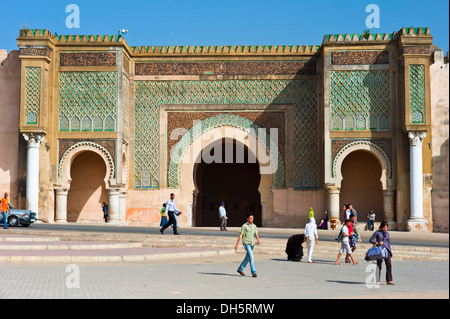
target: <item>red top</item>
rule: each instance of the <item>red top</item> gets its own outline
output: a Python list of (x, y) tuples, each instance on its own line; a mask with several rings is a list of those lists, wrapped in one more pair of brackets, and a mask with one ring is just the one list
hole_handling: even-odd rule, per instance
[(354, 227), (353, 223), (349, 223), (351, 224), (348, 226), (349, 233), (349, 236), (353, 236), (353, 227)]

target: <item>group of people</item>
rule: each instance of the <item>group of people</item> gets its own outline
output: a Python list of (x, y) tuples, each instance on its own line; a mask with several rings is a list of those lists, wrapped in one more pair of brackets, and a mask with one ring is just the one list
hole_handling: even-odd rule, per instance
[[(286, 246), (286, 252), (288, 256), (288, 260), (299, 261), (303, 258), (303, 249), (302, 244), (306, 241), (307, 249), (307, 263), (315, 263), (312, 259), (314, 247), (318, 242), (318, 229), (327, 229), (328, 216), (327, 211), (324, 218), (318, 226), (314, 217), (314, 211), (310, 207), (309, 216), (309, 221), (305, 226), (304, 234), (294, 235), (290, 237)], [(344, 252), (346, 252), (345, 263), (359, 264), (354, 258), (353, 254), (356, 249), (356, 242), (362, 242), (357, 225), (357, 214), (352, 204), (348, 204), (343, 206), (344, 212), (344, 221), (338, 239), (342, 243), (335, 264), (341, 265), (340, 259)], [(242, 276), (245, 276), (244, 270), (249, 263), (252, 277), (257, 277), (253, 253), (255, 245), (260, 244), (257, 227), (254, 223), (254, 218), (253, 214), (248, 214), (246, 223), (241, 226), (239, 233), (239, 237), (235, 246), (235, 250), (237, 250), (241, 241), (246, 252), (245, 258), (236, 271)], [(172, 193), (169, 200), (163, 204), (161, 211), (160, 233), (163, 234), (168, 227), (172, 226), (174, 235), (179, 235), (178, 230), (178, 216), (183, 213), (178, 210), (174, 201), (175, 195)], [(389, 256), (385, 261), (387, 270), (386, 277), (387, 284), (393, 285), (392, 276), (392, 265), (391, 261), (392, 255), (389, 233), (387, 231), (388, 226), (387, 222), (382, 222), (380, 228), (372, 236), (369, 241), (371, 244), (386, 247), (389, 252)], [(228, 218), (226, 214), (225, 203), (221, 202), (219, 208), (220, 231), (226, 231), (227, 221)], [(375, 215), (372, 210), (368, 217), (371, 223), (368, 223), (368, 230), (373, 230), (374, 225)], [(379, 283), (382, 264), (382, 259), (376, 262), (378, 267), (377, 276), (377, 283)]]
[[(337, 239), (341, 244), (335, 264), (341, 266), (340, 259), (344, 252), (346, 253), (345, 262), (348, 263), (359, 264), (354, 258), (353, 254), (356, 249), (356, 242), (363, 243), (357, 225), (357, 214), (352, 204), (348, 204), (344, 206), (344, 221)], [(309, 222), (306, 224), (304, 234), (299, 234), (291, 236), (288, 240), (286, 247), (286, 252), (290, 261), (300, 261), (303, 256), (303, 249), (302, 245), (305, 241), (308, 250), (307, 263), (314, 263), (312, 256), (314, 245), (318, 243), (318, 228), (326, 229), (328, 228), (317, 227), (312, 208), (310, 208), (309, 215)], [(374, 232), (368, 241), (375, 246), (384, 246), (388, 251), (388, 257), (384, 259), (386, 267), (386, 281), (388, 285), (394, 285), (392, 277), (392, 265), (391, 258), (393, 257), (388, 229), (388, 222), (382, 221), (378, 230)], [(372, 209), (368, 217), (368, 230), (373, 231), (374, 229), (375, 214)], [(377, 284), (380, 284), (380, 279), (383, 260), (377, 260)], [(319, 226), (323, 225), (324, 221), (323, 219)], [(325, 219), (329, 216), (327, 213)]]

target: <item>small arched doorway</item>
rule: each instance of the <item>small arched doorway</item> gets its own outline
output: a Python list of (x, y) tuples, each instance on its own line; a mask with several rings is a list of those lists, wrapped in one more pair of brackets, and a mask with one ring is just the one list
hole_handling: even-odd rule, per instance
[[(195, 200), (195, 214), (194, 218), (196, 226), (209, 227), (214, 227), (219, 225), (219, 214), (218, 210), (221, 202), (225, 202), (228, 220), (228, 227), (238, 227), (245, 223), (247, 214), (252, 213), (255, 218), (255, 223), (258, 227), (262, 225), (262, 217), (261, 196), (258, 190), (261, 180), (261, 176), (259, 170), (259, 165), (254, 157), (244, 145), (232, 139), (224, 139), (217, 141), (216, 147), (209, 147), (202, 150), (202, 154), (209, 151), (211, 156), (215, 156), (214, 151), (221, 147), (222, 154), (222, 158), (221, 162), (206, 163), (203, 155), (200, 163), (196, 164), (194, 171), (194, 179), (196, 188), (194, 202)], [(226, 156), (226, 152), (230, 152), (232, 148), (233, 156), (231, 157)], [(238, 152), (243, 152), (243, 157), (237, 157)]]
[(98, 154), (92, 151), (85, 151), (80, 153), (74, 158), (70, 167), (70, 172), (71, 180), (67, 200), (67, 222), (103, 222), (102, 203), (108, 201), (108, 196), (104, 180), (107, 173), (107, 169), (103, 158)]
[(363, 222), (367, 221), (367, 216), (371, 210), (374, 210), (378, 221), (384, 216), (383, 205), (383, 188), (381, 180), (382, 172), (382, 168), (380, 163), (376, 156), (369, 152), (364, 150), (358, 151), (354, 151), (347, 155), (343, 161), (341, 168), (341, 173), (343, 178), (341, 184), (340, 199), (341, 207), (345, 204), (352, 204), (357, 212), (359, 222)]

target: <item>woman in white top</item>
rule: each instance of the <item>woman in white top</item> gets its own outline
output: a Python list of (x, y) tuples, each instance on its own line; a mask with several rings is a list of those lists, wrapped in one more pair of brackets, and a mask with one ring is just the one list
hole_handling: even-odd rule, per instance
[(318, 244), (318, 240), (317, 227), (315, 220), (316, 219), (312, 217), (311, 219), (310, 217), (310, 222), (306, 224), (305, 229), (305, 236), (307, 244), (308, 250), (308, 263), (314, 263), (312, 260), (312, 255), (315, 242), (317, 244)]

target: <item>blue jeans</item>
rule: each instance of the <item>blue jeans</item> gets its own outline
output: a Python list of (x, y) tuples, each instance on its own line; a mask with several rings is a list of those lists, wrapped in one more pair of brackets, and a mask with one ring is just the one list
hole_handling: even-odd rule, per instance
[(367, 224), (367, 228), (368, 230), (372, 230), (373, 232), (374, 228), (374, 221), (370, 220), (368, 220)]
[(8, 220), (7, 215), (8, 217), (8, 213), (9, 212), (6, 211), (2, 212), (2, 215), (4, 224), (4, 228), (7, 228), (7, 224)]
[(254, 261), (253, 250), (254, 246), (252, 246), (248, 244), (244, 244), (244, 247), (247, 253), (245, 258), (241, 264), (238, 270), (240, 271), (244, 271), (244, 270), (247, 265), (249, 261), (250, 263), (250, 265), (252, 274), (255, 274), (256, 272)]

